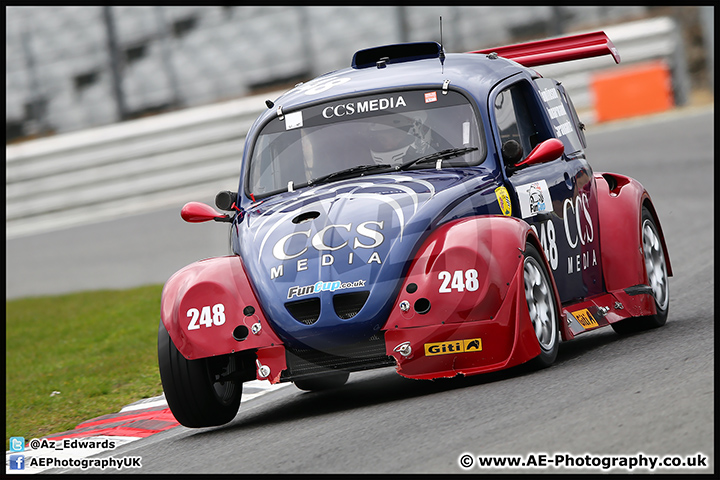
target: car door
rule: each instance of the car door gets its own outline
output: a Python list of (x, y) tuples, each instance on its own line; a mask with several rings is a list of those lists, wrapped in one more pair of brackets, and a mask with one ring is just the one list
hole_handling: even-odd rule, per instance
[(489, 107), (494, 120), (494, 137), (499, 152), (511, 140), (517, 141), (522, 150), (519, 158), (514, 159), (515, 164), (524, 159), (542, 141), (552, 138), (559, 138), (565, 146), (565, 153), (558, 159), (541, 164), (532, 165), (515, 170), (510, 164), (514, 161), (504, 157), (507, 186), (514, 203), (513, 215), (527, 221), (537, 233), (558, 287), (561, 302), (568, 302), (603, 292), (596, 193), (592, 170), (585, 157), (582, 147), (584, 143), (575, 113), (563, 89), (552, 79), (528, 79), (523, 77), (501, 83), (491, 94)]

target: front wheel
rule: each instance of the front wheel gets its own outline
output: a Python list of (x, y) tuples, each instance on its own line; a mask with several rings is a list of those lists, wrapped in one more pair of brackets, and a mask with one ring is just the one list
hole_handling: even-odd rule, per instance
[(558, 354), (560, 339), (558, 323), (559, 316), (551, 281), (539, 251), (529, 242), (526, 246), (523, 269), (525, 294), (531, 320), (541, 351), (540, 355), (531, 360), (531, 365), (537, 368), (549, 367), (555, 360)]
[(187, 360), (177, 349), (162, 322), (160, 322), (158, 337), (158, 356), (160, 375), (167, 403), (178, 422), (187, 427), (196, 428), (222, 425), (232, 420), (238, 412), (242, 393), (242, 382), (226, 378), (236, 372), (238, 367), (235, 357), (230, 355), (192, 360)]
[(663, 326), (666, 322), (669, 309), (669, 285), (664, 248), (654, 220), (648, 209), (643, 206), (641, 224), (642, 246), (647, 282), (652, 291), (656, 306), (656, 314), (648, 316), (629, 318), (625, 320), (611, 324), (615, 332), (622, 334), (631, 333)]

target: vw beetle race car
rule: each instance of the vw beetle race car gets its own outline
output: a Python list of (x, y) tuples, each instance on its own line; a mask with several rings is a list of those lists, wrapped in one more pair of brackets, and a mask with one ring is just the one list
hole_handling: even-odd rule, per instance
[(219, 192), (215, 203), (227, 215), (197, 201), (186, 204), (181, 215), (188, 222), (228, 221), (233, 255), (196, 261), (168, 279), (162, 295), (158, 345), (160, 374), (168, 405), (180, 424), (193, 428), (229, 423), (238, 411), (244, 381), (294, 382), (302, 390), (319, 390), (343, 385), (351, 372), (393, 365), (404, 378), (431, 379), (492, 372), (528, 362), (543, 368), (554, 362), (561, 342), (608, 324), (621, 333), (662, 326), (668, 314), (671, 267), (660, 223), (649, 194), (637, 180), (619, 174), (593, 172), (585, 157), (583, 127), (563, 86), (529, 67), (607, 54), (619, 62), (618, 52), (603, 31), (460, 54), (446, 54), (439, 43), (427, 42), (381, 46), (356, 52), (349, 67), (298, 85), (268, 105), (247, 134), (238, 192)]

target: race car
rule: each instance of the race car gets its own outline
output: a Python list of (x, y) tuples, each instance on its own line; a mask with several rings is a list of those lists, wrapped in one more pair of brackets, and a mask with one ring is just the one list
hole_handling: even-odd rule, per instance
[(558, 81), (540, 76), (532, 66), (608, 54), (619, 62), (618, 51), (603, 31), (458, 54), (446, 53), (438, 42), (424, 42), (379, 46), (355, 52), (350, 66), (299, 85), (268, 104), (247, 134), (238, 189), (217, 194), (215, 208), (192, 201), (180, 213), (187, 222), (229, 222), (232, 255), (201, 260), (176, 272), (163, 287), (158, 340), (159, 367), (166, 400), (177, 421), (190, 428), (224, 425), (237, 415), (244, 381), (290, 382), (307, 391), (342, 387), (351, 372), (394, 366), (399, 375), (414, 379), (436, 379), (493, 372), (526, 363), (539, 369), (553, 364), (561, 342), (609, 324), (618, 334), (662, 326), (668, 317), (670, 261), (658, 216), (648, 193), (638, 181), (620, 174), (594, 172), (586, 159), (584, 128), (564, 87)]

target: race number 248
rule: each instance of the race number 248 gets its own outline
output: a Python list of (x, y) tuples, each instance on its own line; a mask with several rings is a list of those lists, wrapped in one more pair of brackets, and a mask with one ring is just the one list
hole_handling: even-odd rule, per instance
[(187, 317), (191, 317), (190, 323), (188, 326), (188, 330), (195, 330), (200, 329), (203, 324), (205, 327), (218, 326), (225, 324), (225, 309), (224, 304), (220, 303), (212, 306), (205, 306), (200, 310), (196, 308), (190, 308), (187, 312)]
[(474, 269), (467, 270), (458, 270), (452, 273), (447, 271), (440, 271), (437, 278), (442, 282), (438, 293), (449, 293), (454, 290), (460, 292), (467, 290), (470, 291), (476, 291), (479, 287), (478, 272)]

